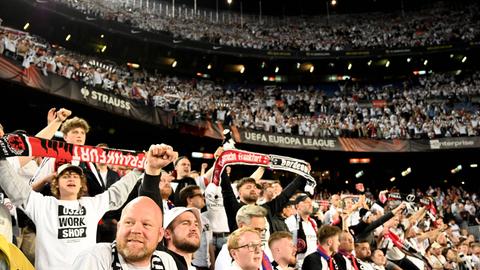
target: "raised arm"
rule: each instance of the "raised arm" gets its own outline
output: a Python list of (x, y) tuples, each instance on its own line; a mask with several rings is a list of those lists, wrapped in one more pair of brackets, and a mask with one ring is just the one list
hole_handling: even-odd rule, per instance
[(28, 183), (19, 176), (14, 170), (9, 163), (9, 162), (4, 159), (0, 159), (0, 187), (1, 187), (15, 206), (20, 206), (26, 203), (32, 190)]
[[(48, 113), (47, 118), (48, 125), (34, 136), (45, 139), (52, 139), (55, 133), (60, 127), (65, 120), (71, 115), (72, 111), (62, 108), (56, 112), (56, 108), (51, 108)], [(19, 162), (21, 167), (22, 167), (33, 159), (33, 157), (25, 157), (21, 156), (23, 157), (18, 157)]]
[[(148, 153), (147, 151), (145, 166), (145, 174), (158, 177), (160, 177), (161, 169), (173, 161), (178, 157), (178, 153), (173, 151), (172, 147), (164, 144), (156, 144), (150, 146)], [(122, 206), (141, 175), (141, 173), (137, 170), (133, 170), (132, 172), (123, 177), (109, 188), (107, 191), (109, 195), (110, 210), (115, 210)], [(158, 189), (158, 184), (155, 188)]]
[(173, 151), (172, 147), (168, 145), (162, 144), (156, 151), (149, 164), (145, 168), (145, 174), (142, 183), (139, 188), (138, 193), (139, 196), (146, 196), (150, 198), (156, 202), (160, 209), (163, 209), (162, 200), (159, 188), (159, 184), (162, 171), (161, 169), (169, 164), (178, 158), (178, 152)]

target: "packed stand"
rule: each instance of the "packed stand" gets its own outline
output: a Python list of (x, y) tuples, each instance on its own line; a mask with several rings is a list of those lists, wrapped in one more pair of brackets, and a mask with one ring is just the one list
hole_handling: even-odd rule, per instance
[[(285, 174), (290, 180), (286, 186), (281, 186), (283, 181), (263, 179), (267, 168), (260, 166), (248, 176), (247, 169), (233, 165), (224, 168), (219, 185), (214, 183), (214, 166), (204, 163), (196, 172), (187, 156), (180, 156), (170, 145), (152, 144), (146, 155), (144, 171), (127, 167), (128, 172), (122, 173), (113, 164), (77, 160), (61, 165), (64, 161), (52, 157), (42, 158), (12, 156), (0, 158), (0, 186), (5, 197), (3, 209), (8, 205), (14, 211), (3, 211), (1, 217), (9, 217), (16, 222), (4, 222), (0, 239), (18, 253), (7, 253), (0, 247), (0, 262), (7, 265), (25, 263), (15, 269), (34, 269), (29, 260), (38, 269), (190, 269), (194, 270), (321, 269), (480, 269), (480, 199), (477, 194), (457, 187), (399, 190), (394, 187), (388, 190), (377, 190), (358, 183), (349, 190), (326, 190), (318, 185), (312, 194), (306, 193), (307, 178), (301, 175)], [(48, 125), (35, 136), (51, 140), (58, 129), (66, 142), (84, 146), (90, 129), (88, 122), (80, 117), (70, 117), (75, 113), (64, 108), (57, 110), (52, 108), (47, 115)], [(214, 158), (222, 158), (225, 149), (220, 146), (214, 154)], [(34, 240), (24, 242), (27, 236)], [(0, 136), (5, 134), (1, 125)], [(103, 143), (96, 146), (108, 147)]]
[(401, 13), (391, 14), (379, 13), (352, 15), (330, 15), (328, 22), (325, 17), (314, 17), (310, 18), (296, 17), (291, 18), (259, 21), (259, 17), (249, 16), (242, 16), (242, 20), (232, 20), (230, 14), (228, 21), (222, 14), (222, 21), (217, 21), (216, 15), (209, 11), (210, 16), (205, 12), (199, 9), (196, 17), (192, 9), (179, 6), (173, 15), (169, 3), (158, 1), (136, 1), (129, 0), (117, 1), (105, 0), (101, 1), (81, 0), (56, 0), (80, 11), (86, 15), (128, 24), (146, 31), (167, 33), (179, 39), (202, 41), (225, 46), (267, 50), (330, 51), (375, 48), (406, 48), (447, 44), (464, 43), (478, 39), (480, 34), (479, 5), (474, 3), (464, 6), (460, 9), (441, 2), (437, 6), (419, 11), (405, 13), (405, 17)]

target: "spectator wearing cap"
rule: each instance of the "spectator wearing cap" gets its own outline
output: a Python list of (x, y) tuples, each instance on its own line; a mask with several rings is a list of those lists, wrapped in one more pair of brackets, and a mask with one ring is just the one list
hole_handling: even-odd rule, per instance
[(293, 235), (293, 241), (297, 247), (297, 268), (301, 268), (304, 258), (315, 251), (317, 247), (317, 223), (311, 216), (313, 213), (313, 208), (312, 199), (308, 195), (304, 194), (299, 194), (295, 199), (295, 206), (298, 214), (291, 216), (284, 221)]
[(348, 227), (350, 232), (353, 235), (356, 242), (360, 240), (365, 240), (369, 242), (372, 247), (376, 245), (374, 234), (374, 230), (398, 214), (406, 207), (405, 203), (402, 203), (394, 209), (380, 216), (380, 212), (377, 210), (373, 210), (373, 209), (369, 211), (363, 208), (360, 211), (361, 221), (356, 225)]
[(130, 269), (166, 269), (177, 270), (174, 259), (168, 253), (156, 250), (157, 245), (161, 241), (164, 234), (162, 223), (163, 216), (160, 208), (151, 198), (140, 196), (129, 202), (122, 211), (114, 243), (99, 243), (92, 247), (83, 251), (75, 260), (73, 269), (78, 270), (103, 269), (107, 270)]
[(281, 212), (276, 213), (272, 218), (271, 223), (272, 221), (272, 225), (270, 229), (273, 234), (273, 232), (282, 231), (289, 231), (289, 229), (286, 223), (285, 224), (285, 220), (291, 216), (296, 214), (295, 201), (293, 200), (289, 200), (289, 202), (285, 205), (281, 211)]
[(164, 225), (166, 246), (170, 255), (172, 255), (179, 270), (192, 270), (196, 268), (192, 265), (193, 255), (199, 248), (201, 240), (201, 234), (200, 234), (202, 226), (200, 212), (197, 208), (175, 207), (165, 213)]
[(318, 231), (318, 242), (319, 242), (317, 250), (306, 257), (301, 268), (303, 270), (326, 270), (337, 269), (338, 266), (333, 256), (338, 250), (340, 244), (339, 240), (339, 236), (341, 231), (338, 227), (334, 226), (327, 225), (323, 225)]
[[(141, 175), (136, 171), (129, 173), (114, 184), (106, 191), (94, 197), (84, 197), (87, 191), (85, 174), (80, 167), (70, 164), (64, 164), (58, 168), (57, 175), (52, 181), (51, 187), (53, 196), (44, 196), (32, 190), (30, 186), (16, 174), (7, 161), (0, 160), (0, 185), (15, 205), (22, 207), (35, 224), (37, 231), (35, 268), (41, 270), (70, 269), (75, 258), (80, 252), (96, 242), (97, 223), (105, 212), (119, 208), (126, 200), (130, 192)], [(145, 170), (145, 174), (154, 174), (174, 160), (176, 153), (168, 146), (152, 145), (147, 153)]]
[[(214, 264), (215, 258), (214, 248), (212, 240), (212, 232), (210, 222), (206, 217), (204, 212), (200, 215), (202, 228), (200, 246), (198, 250), (194, 253), (193, 258), (192, 264), (199, 270), (206, 270), (210, 269), (210, 266)], [(205, 199), (203, 194), (199, 186), (195, 186), (191, 185), (183, 188), (180, 192), (180, 206), (191, 208), (195, 208), (199, 210), (205, 207)]]

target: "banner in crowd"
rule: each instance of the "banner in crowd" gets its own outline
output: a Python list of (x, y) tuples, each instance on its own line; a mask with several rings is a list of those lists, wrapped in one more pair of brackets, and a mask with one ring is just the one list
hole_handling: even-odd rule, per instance
[(269, 154), (264, 154), (234, 149), (230, 149), (222, 152), (213, 165), (214, 169), (212, 179), (212, 183), (219, 185), (221, 180), (221, 175), (224, 169), (228, 165), (250, 165), (267, 167), (276, 170), (282, 170), (291, 172), (300, 175), (308, 180), (305, 189), (309, 193), (313, 194), (316, 183), (315, 179), (310, 174), (310, 166), (308, 162), (302, 160), (289, 157)]
[(82, 103), (89, 106), (133, 119), (153, 124), (167, 127), (171, 127), (173, 123), (174, 115), (170, 112), (163, 111), (163, 110), (130, 100), (108, 92), (87, 86), (83, 86), (80, 82), (50, 73), (46, 76), (41, 73), (38, 68), (32, 65), (28, 68), (24, 68), (15, 64), (10, 60), (0, 55), (0, 79), (12, 81), (40, 90), (52, 95), (58, 96)]
[(18, 156), (51, 157), (69, 162), (73, 160), (87, 162), (100, 163), (112, 165), (119, 165), (136, 168), (143, 168), (145, 161), (145, 153), (128, 150), (124, 150), (81, 145), (70, 144), (62, 141), (48, 140), (35, 137), (31, 137), (21, 134), (8, 134), (0, 138), (0, 158), (7, 157)]
[(238, 143), (243, 143), (277, 147), (316, 150), (346, 151), (353, 152), (420, 152), (436, 150), (475, 148), (480, 148), (480, 137), (459, 137), (443, 138), (427, 140), (423, 139), (416, 140), (379, 140), (363, 138), (318, 138), (294, 135), (286, 134), (277, 134), (258, 131), (246, 130), (237, 130), (233, 129), (234, 137)]
[[(0, 79), (11, 81), (40, 90), (49, 94), (69, 99), (99, 109), (125, 117), (169, 128), (177, 128), (181, 132), (223, 140), (223, 126), (219, 123), (206, 120), (198, 120), (193, 123), (187, 123), (175, 124), (175, 117), (173, 113), (133, 101), (105, 91), (82, 85), (81, 83), (55, 74), (44, 75), (34, 66), (25, 69), (0, 55)], [(321, 138), (284, 134), (278, 134), (259, 131), (239, 129), (235, 127), (229, 127), (232, 131), (235, 142), (242, 143), (275, 147), (316, 150), (360, 152), (409, 152), (455, 149), (480, 148), (480, 137), (456, 137), (425, 140), (381, 140), (362, 138)]]

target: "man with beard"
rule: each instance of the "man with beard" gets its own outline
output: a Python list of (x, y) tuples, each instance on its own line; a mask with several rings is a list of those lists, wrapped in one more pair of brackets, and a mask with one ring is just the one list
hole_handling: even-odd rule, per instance
[(317, 222), (309, 216), (313, 213), (313, 207), (311, 198), (304, 194), (299, 194), (295, 199), (295, 203), (297, 211), (297, 214), (291, 216), (285, 220), (289, 230), (293, 233), (293, 241), (297, 247), (297, 268), (301, 268), (304, 258), (310, 254), (316, 251), (317, 247)]
[(269, 239), (268, 244), (272, 254), (274, 260), (272, 264), (274, 270), (293, 270), (296, 263), (296, 245), (293, 244), (292, 239), (292, 234), (287, 231), (279, 231), (272, 234)]
[(340, 242), (339, 248), (337, 253), (333, 256), (334, 260), (337, 262), (339, 270), (346, 270), (350, 269), (359, 270), (359, 263), (356, 258), (352, 252), (354, 249), (354, 240), (352, 235), (347, 231), (342, 231), (339, 238)]
[[(214, 248), (212, 240), (212, 232), (210, 222), (206, 217), (204, 212), (201, 216), (202, 225), (201, 240), (199, 249), (194, 253), (192, 264), (199, 270), (208, 270), (213, 263), (214, 265), (215, 259)], [(196, 208), (200, 211), (205, 205), (205, 199), (203, 194), (199, 186), (188, 186), (183, 188), (180, 192), (180, 201), (181, 205), (190, 208)]]
[[(233, 231), (237, 229), (236, 214), (243, 205), (255, 205), (259, 197), (259, 190), (255, 179), (246, 177), (239, 180), (237, 187), (238, 193), (239, 191), (240, 203), (237, 199), (234, 193), (229, 176), (224, 172), (221, 177), (221, 184), (224, 205), (228, 220), (230, 231)], [(290, 197), (299, 189), (304, 189), (306, 181), (302, 176), (298, 176), (276, 197), (270, 201), (260, 205), (267, 210), (267, 215), (266, 217), (269, 224), (268, 228), (272, 227), (272, 218), (275, 213), (280, 212), (289, 201)], [(267, 231), (267, 235), (268, 237), (271, 231)]]
[(164, 223), (166, 246), (170, 255), (172, 255), (179, 270), (195, 270), (196, 268), (192, 265), (193, 255), (199, 248), (201, 239), (200, 234), (202, 226), (200, 214), (199, 210), (195, 208), (179, 207), (175, 207), (165, 213)]
[(107, 243), (100, 243), (80, 254), (76, 259), (73, 266), (74, 270), (89, 269), (110, 269), (114, 270), (139, 269), (177, 269), (175, 262), (171, 256), (165, 252), (160, 251), (156, 251), (156, 247), (163, 237), (164, 233), (162, 226), (162, 220), (163, 216), (161, 211), (157, 204), (150, 198), (141, 196), (128, 203), (122, 212), (120, 220), (117, 226), (116, 241), (111, 244)]
[(341, 231), (338, 227), (334, 226), (327, 225), (323, 225), (318, 232), (318, 247), (316, 252), (312, 253), (306, 257), (302, 265), (302, 270), (329, 270), (338, 269), (338, 266), (333, 256), (338, 250), (340, 244), (339, 240), (339, 236)]

